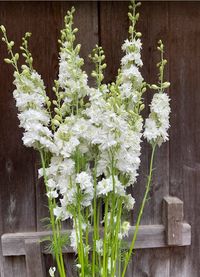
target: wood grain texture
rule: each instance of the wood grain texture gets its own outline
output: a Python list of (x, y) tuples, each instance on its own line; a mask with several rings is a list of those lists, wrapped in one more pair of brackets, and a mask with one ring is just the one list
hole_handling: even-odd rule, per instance
[(164, 197), (163, 204), (163, 220), (165, 225), (166, 235), (166, 242), (167, 244), (172, 246), (174, 245), (181, 244), (183, 239), (181, 230), (182, 226), (183, 216), (183, 202), (179, 199), (176, 197), (167, 196), (169, 197)]
[[(17, 256), (26, 255), (27, 249), (30, 253), (28, 246), (33, 247), (33, 251), (39, 251), (38, 244), (47, 237), (52, 235), (52, 231), (45, 231), (41, 232), (11, 233), (2, 235), (2, 250), (4, 256)], [(135, 246), (135, 249), (152, 248), (157, 248), (166, 247), (170, 246), (166, 242), (166, 231), (164, 225), (140, 225), (138, 234)], [(186, 223), (180, 222), (179, 231), (182, 238), (181, 242), (179, 239), (173, 241), (174, 245), (183, 246), (190, 245), (191, 241), (191, 229), (190, 225)], [(135, 231), (135, 226), (131, 226), (129, 233), (129, 236), (124, 239), (128, 247), (131, 243), (133, 235)], [(47, 244), (44, 240), (41, 244), (41, 252), (45, 254), (49, 254), (48, 242)], [(63, 253), (74, 253), (73, 249), (70, 247), (66, 247), (63, 249)], [(70, 235), (71, 230), (63, 230), (63, 234)], [(92, 237), (90, 232), (89, 241), (92, 245)], [(103, 237), (103, 230), (99, 231)]]
[(170, 3), (169, 8), (170, 18), (169, 22), (170, 26), (169, 38), (170, 48), (170, 61), (171, 99), (172, 112), (171, 116), (170, 145), (170, 194), (179, 197), (184, 203), (184, 209), (185, 219), (192, 225), (192, 246), (184, 249), (175, 249), (171, 250), (170, 269), (171, 276), (182, 277), (193, 276), (198, 277), (200, 272), (200, 250), (200, 238), (199, 233), (200, 223), (199, 219), (200, 209), (199, 201), (200, 195), (199, 179), (200, 181), (200, 165), (199, 167), (200, 153), (199, 141), (200, 135), (200, 111), (199, 107), (200, 103), (200, 77), (200, 54), (199, 50), (200, 44), (200, 27), (199, 23), (200, 17), (200, 2), (184, 2), (182, 3)]
[(43, 256), (41, 252), (41, 248), (40, 241), (39, 241), (36, 239), (25, 239), (24, 243), (25, 245), (25, 257), (26, 263), (27, 277), (35, 277), (35, 276), (39, 277), (43, 277), (44, 275), (44, 263)]

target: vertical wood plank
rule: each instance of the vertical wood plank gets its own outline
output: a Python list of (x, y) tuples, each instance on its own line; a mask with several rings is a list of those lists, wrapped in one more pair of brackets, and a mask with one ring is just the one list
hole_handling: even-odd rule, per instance
[[(35, 156), (33, 151), (24, 147), (21, 140), (22, 136), (22, 129), (18, 128), (19, 122), (17, 116), (17, 110), (15, 106), (15, 102), (12, 95), (14, 88), (12, 84), (13, 80), (13, 69), (5, 64), (3, 60), (7, 55), (5, 45), (0, 42), (0, 130), (1, 128), (0, 137), (0, 179), (1, 181), (0, 186), (1, 188), (0, 201), (2, 217), (2, 232), (34, 231), (36, 227), (35, 220), (35, 195), (34, 172), (34, 164)], [(16, 42), (16, 50), (21, 43), (21, 38), (24, 33), (28, 23), (31, 19), (31, 16), (27, 21), (24, 12), (24, 4), (21, 2), (0, 2), (0, 22), (6, 26), (8, 31), (8, 36)], [(9, 268), (10, 272), (6, 270), (5, 274), (10, 277), (19, 276), (26, 277), (25, 264), (24, 257), (13, 257), (5, 262)]]
[(170, 246), (177, 245), (181, 245), (183, 240), (182, 233), (183, 212), (183, 202), (179, 199), (176, 197), (174, 197), (169, 196), (164, 198), (163, 203), (163, 219), (165, 227), (166, 237), (166, 243)]
[(200, 2), (187, 2), (181, 3), (172, 1), (169, 5), (170, 31), (169, 35), (170, 43), (170, 61), (171, 89), (170, 87), (172, 101), (171, 128), (170, 134), (171, 138), (170, 145), (170, 194), (178, 197), (184, 201), (184, 210), (185, 220), (191, 224), (192, 228), (192, 246), (184, 248), (174, 248), (171, 252), (171, 262), (170, 272), (171, 276), (182, 277), (190, 276), (199, 277), (200, 267), (199, 261), (200, 259), (200, 246), (199, 233), (200, 223), (199, 219), (200, 209), (199, 203), (200, 193), (199, 183), (200, 173), (199, 167), (200, 153), (199, 141), (200, 135), (200, 129), (199, 125), (200, 111), (199, 107), (200, 103), (200, 81), (199, 77), (200, 73), (200, 54), (199, 50), (200, 44), (200, 27), (199, 23), (200, 17)]
[(34, 276), (40, 277), (44, 277), (44, 264), (43, 257), (41, 251), (40, 242), (36, 239), (27, 239), (26, 238), (25, 243), (26, 257), (25, 255), (26, 261), (27, 277), (36, 277)]

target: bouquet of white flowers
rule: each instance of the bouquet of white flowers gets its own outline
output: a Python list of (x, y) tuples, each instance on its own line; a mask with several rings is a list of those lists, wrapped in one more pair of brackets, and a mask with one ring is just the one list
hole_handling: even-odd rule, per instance
[[(122, 46), (124, 54), (116, 80), (110, 84), (103, 84), (105, 64), (105, 56), (102, 47), (96, 46), (90, 57), (94, 63), (95, 68), (92, 74), (96, 81), (96, 87), (89, 87), (87, 74), (82, 70), (84, 61), (79, 55), (81, 45), (75, 45), (75, 36), (77, 29), (73, 27), (73, 21), (74, 7), (65, 16), (65, 28), (61, 30), (58, 79), (54, 83), (55, 100), (51, 101), (46, 93), (44, 84), (41, 77), (33, 67), (33, 59), (28, 47), (28, 39), (31, 34), (27, 32), (22, 40), (21, 52), (25, 59), (25, 63), (20, 69), (18, 65), (19, 53), (13, 54), (14, 42), (8, 40), (5, 27), (1, 26), (3, 34), (2, 40), (6, 43), (9, 55), (4, 61), (14, 66), (14, 84), (16, 88), (13, 93), (19, 113), (20, 127), (24, 128), (23, 143), (28, 147), (32, 147), (40, 152), (42, 167), (39, 171), (39, 176), (44, 178), (52, 231), (52, 249), (56, 260), (57, 270), (61, 277), (68, 276), (63, 262), (62, 247), (69, 243), (77, 254), (77, 261), (76, 266), (78, 275), (82, 277), (99, 276), (105, 277), (124, 276), (134, 247), (142, 214), (149, 191), (152, 178), (153, 160), (156, 146), (168, 140), (169, 116), (170, 111), (168, 95), (163, 91), (170, 86), (168, 82), (164, 82), (163, 74), (166, 61), (163, 57), (164, 49), (163, 42), (159, 41), (158, 46), (161, 56), (161, 60), (157, 65), (159, 72), (159, 81), (157, 85), (147, 85), (140, 72), (140, 68), (143, 64), (141, 58), (141, 33), (136, 31), (135, 25), (140, 15), (135, 10), (140, 4), (132, 1), (129, 7), (130, 11), (128, 15), (130, 20), (129, 37)], [(150, 143), (152, 151), (145, 193), (143, 199), (137, 219), (135, 232), (129, 250), (122, 240), (128, 235), (130, 224), (124, 216), (125, 212), (133, 209), (135, 201), (132, 195), (127, 193), (127, 188), (136, 182), (140, 164), (141, 144), (143, 137)], [(149, 117), (145, 121), (141, 113), (144, 108), (143, 97), (147, 87), (156, 90), (151, 103)], [(61, 233), (62, 221), (71, 220), (73, 227), (69, 238)], [(52, 267), (49, 272), (52, 277), (56, 269)]]

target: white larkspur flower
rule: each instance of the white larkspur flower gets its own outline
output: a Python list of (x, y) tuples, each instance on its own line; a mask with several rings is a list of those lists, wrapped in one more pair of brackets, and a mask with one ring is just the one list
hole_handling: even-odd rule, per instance
[(135, 40), (131, 41), (127, 39), (125, 41), (123, 45), (122, 46), (122, 50), (125, 51), (130, 51), (129, 48), (133, 46), (136, 48), (136, 51), (140, 51), (142, 47), (142, 44), (140, 39), (139, 38), (137, 39), (133, 39)]
[(50, 277), (54, 277), (55, 276), (56, 268), (54, 267), (50, 267), (49, 269), (49, 273)]
[(52, 140), (52, 133), (48, 127), (50, 122), (50, 116), (46, 109), (46, 97), (45, 87), (40, 75), (34, 70), (30, 70), (27, 66), (24, 66), (22, 72), (20, 73), (15, 72), (14, 77), (15, 77), (14, 84), (16, 88), (13, 93), (13, 95), (16, 100), (16, 105), (19, 111), (18, 117), (20, 122), (20, 127), (24, 128), (23, 140), (24, 144), (28, 147), (33, 147), (37, 149), (45, 148), (54, 153), (55, 149), (54, 144)]
[(51, 190), (47, 192), (47, 197), (52, 199), (53, 198), (57, 198), (58, 196), (58, 194), (56, 190)]
[(170, 101), (169, 96), (165, 93), (155, 93), (153, 97), (150, 107), (150, 113), (149, 118), (147, 118), (145, 122), (145, 126), (144, 137), (151, 143), (156, 143), (159, 145), (168, 140), (168, 130), (170, 126), (169, 121), (170, 107), (169, 103)]
[(57, 217), (55, 218), (58, 218), (63, 221), (69, 219), (67, 218), (71, 218), (71, 214), (67, 212), (66, 207), (62, 207), (56, 206), (53, 211), (55, 216)]
[(80, 186), (82, 190), (89, 189), (93, 186), (91, 179), (92, 181), (92, 177), (86, 172), (82, 172), (78, 174), (77, 173), (76, 182), (76, 183), (80, 184)]
[(101, 255), (103, 254), (103, 240), (101, 239), (97, 240), (96, 241), (96, 252)]
[(63, 155), (64, 158), (69, 158), (71, 155), (76, 149), (76, 148), (80, 143), (80, 141), (78, 139), (69, 129), (70, 128), (68, 124), (64, 123), (65, 124), (61, 124), (58, 129), (54, 135), (54, 140), (55, 144), (58, 149), (60, 154)]
[(135, 204), (135, 199), (131, 196), (133, 195), (129, 194), (125, 196), (124, 205), (124, 206), (128, 211), (132, 210)]
[(119, 181), (117, 176), (114, 176), (114, 179), (111, 175), (109, 178), (103, 178), (99, 183), (98, 181), (97, 188), (97, 195), (106, 195), (113, 190), (115, 186), (115, 193), (121, 196), (123, 196), (125, 194), (125, 190), (120, 181)]
[(75, 233), (77, 232), (73, 229), (71, 232), (70, 237), (70, 245), (77, 254), (77, 249), (78, 245), (77, 240), (78, 233)]
[(128, 236), (128, 234), (130, 227), (130, 222), (126, 221), (125, 220), (122, 224), (121, 228), (122, 234), (123, 237)]
[(98, 181), (97, 188), (97, 195), (106, 195), (113, 190), (113, 184), (112, 179), (111, 177), (106, 179), (104, 177), (99, 183)]

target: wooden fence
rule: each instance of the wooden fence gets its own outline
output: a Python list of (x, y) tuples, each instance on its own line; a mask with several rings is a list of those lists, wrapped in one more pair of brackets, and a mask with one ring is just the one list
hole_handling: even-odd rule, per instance
[[(143, 2), (140, 10), (141, 16), (137, 29), (143, 33), (143, 59), (144, 63), (143, 74), (148, 82), (155, 82), (157, 75), (155, 66), (158, 59), (156, 48), (157, 41), (162, 38), (166, 47), (165, 55), (169, 62), (166, 73), (171, 83), (170, 91), (172, 112), (171, 117), (170, 142), (161, 147), (157, 152), (156, 168), (150, 198), (145, 209), (137, 247), (143, 249), (137, 250), (129, 267), (127, 276), (141, 277), (145, 276), (154, 277), (198, 277), (200, 273), (200, 243), (198, 231), (200, 227), (198, 198), (200, 191), (198, 184), (200, 177), (200, 148), (198, 144), (200, 136), (199, 120), (200, 116), (200, 74), (200, 2), (157, 2)], [(53, 262), (50, 256), (38, 242), (38, 238), (44, 235), (41, 219), (47, 215), (46, 202), (43, 186), (37, 178), (37, 169), (39, 165), (38, 155), (32, 150), (25, 148), (21, 143), (22, 131), (18, 127), (17, 113), (12, 95), (13, 88), (12, 81), (12, 69), (3, 63), (6, 52), (4, 45), (0, 45), (0, 184), (1, 188), (0, 201), (0, 231), (2, 235), (1, 260), (1, 267), (2, 277), (20, 277), (41, 275), (35, 273), (38, 268), (46, 272)], [(26, 31), (31, 31), (33, 35), (31, 46), (35, 66), (44, 78), (48, 93), (52, 97), (51, 87), (58, 71), (57, 59), (58, 51), (57, 40), (64, 15), (73, 4), (77, 10), (76, 14), (75, 23), (79, 29), (78, 42), (82, 43), (82, 56), (86, 59), (85, 68), (89, 73), (93, 68), (87, 56), (96, 43), (100, 43), (105, 50), (108, 67), (106, 73), (105, 83), (113, 80), (119, 66), (119, 62), (122, 55), (121, 44), (127, 36), (127, 30), (128, 26), (127, 13), (128, 2), (86, 2), (0, 2), (0, 24), (4, 24), (7, 28), (9, 37), (16, 41), (16, 46), (20, 46), (22, 34)], [(137, 200), (137, 204), (134, 213), (130, 215), (133, 224), (143, 192), (150, 152), (145, 142), (142, 157), (141, 176), (132, 191)], [(74, 253), (67, 251), (65, 258), (66, 266), (70, 272), (69, 276), (74, 276), (73, 269)], [(151, 92), (147, 92), (145, 99), (147, 115), (148, 105), (152, 96)], [(189, 223), (192, 227), (192, 246), (185, 246), (190, 244), (190, 228)], [(183, 203), (185, 219), (189, 224), (183, 222)], [(175, 198), (167, 197), (169, 195), (180, 198), (183, 202)], [(165, 211), (165, 220), (163, 220), (163, 211)]]

